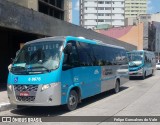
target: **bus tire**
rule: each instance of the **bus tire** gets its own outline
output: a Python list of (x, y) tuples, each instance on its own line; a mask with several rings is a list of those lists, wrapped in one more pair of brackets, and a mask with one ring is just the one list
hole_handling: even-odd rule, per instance
[(76, 91), (75, 90), (71, 90), (69, 95), (66, 107), (67, 110), (72, 111), (76, 109), (78, 104), (78, 95)]
[(114, 91), (116, 93), (118, 93), (120, 90), (120, 81), (118, 80), (116, 80)]
[(143, 81), (146, 77), (146, 72), (145, 72), (142, 77), (142, 79)]
[(129, 76), (129, 80), (132, 80), (132, 76)]
[(154, 70), (152, 68), (152, 72), (151, 76), (154, 76)]

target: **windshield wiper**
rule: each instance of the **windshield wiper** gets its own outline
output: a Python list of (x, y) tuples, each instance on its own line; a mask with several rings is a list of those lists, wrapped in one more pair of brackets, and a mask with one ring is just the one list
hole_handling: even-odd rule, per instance
[(46, 69), (47, 72), (51, 72), (51, 69), (48, 68), (42, 65), (40, 66), (33, 67), (30, 69), (35, 69), (42, 68)]
[(22, 66), (13, 66), (12, 65), (11, 70), (15, 69), (13, 70), (17, 69), (15, 70), (19, 69), (23, 69), (26, 70), (26, 68)]
[(26, 68), (22, 66), (12, 66), (11, 68), (11, 72), (16, 73), (20, 73), (21, 74), (22, 73), (27, 74)]

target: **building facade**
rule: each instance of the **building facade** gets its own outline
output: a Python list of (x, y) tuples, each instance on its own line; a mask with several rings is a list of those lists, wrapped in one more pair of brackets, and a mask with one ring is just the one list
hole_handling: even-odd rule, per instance
[(125, 0), (125, 18), (136, 17), (139, 15), (143, 14), (147, 14), (147, 0)]
[(142, 23), (137, 24), (139, 25), (132, 26), (120, 27), (116, 27), (106, 30), (96, 30), (97, 32), (110, 37), (114, 38), (118, 40), (120, 40), (133, 45), (136, 46), (137, 46), (137, 50), (143, 50), (143, 46), (144, 48), (143, 43), (144, 45), (143, 41), (144, 31), (143, 33), (144, 24)]
[(152, 22), (160, 22), (160, 13), (156, 13), (154, 14), (142, 14), (136, 17), (130, 17), (125, 19), (125, 26), (139, 25), (137, 24), (142, 23), (143, 23), (144, 28), (143, 29), (143, 49), (154, 51), (155, 51), (153, 43), (155, 42), (151, 41), (155, 39), (150, 38), (155, 35), (151, 33), (154, 31), (150, 29), (153, 29), (151, 28)]
[(154, 51), (156, 55), (156, 58), (157, 62), (160, 62), (160, 22), (158, 22), (152, 21), (149, 26), (149, 49), (150, 51)]
[(151, 14), (151, 21), (160, 22), (160, 12), (153, 14)]
[(65, 14), (65, 21), (72, 23), (72, 0), (64, 0), (64, 6), (65, 4), (64, 9), (66, 11)]
[(106, 24), (111, 25), (115, 27), (125, 26), (124, 25), (124, 7), (125, 0), (80, 0), (80, 25), (86, 28), (91, 29), (89, 28), (94, 29), (99, 25)]
[(71, 22), (72, 20), (72, 0), (8, 0), (8, 1), (18, 4), (27, 8), (32, 9), (51, 16), (59, 19), (64, 20), (68, 22)]

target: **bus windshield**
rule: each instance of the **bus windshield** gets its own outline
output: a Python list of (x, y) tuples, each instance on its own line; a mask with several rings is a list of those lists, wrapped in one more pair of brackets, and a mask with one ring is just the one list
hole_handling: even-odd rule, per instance
[(144, 52), (134, 52), (132, 53), (128, 53), (129, 65), (131, 67), (133, 67), (141, 65), (144, 59), (143, 56), (144, 58), (143, 53)]
[(143, 61), (143, 53), (129, 53), (128, 55), (129, 61)]
[(61, 41), (43, 41), (45, 42), (40, 42), (28, 44), (26, 45), (22, 48), (17, 56), (14, 61), (11, 70), (11, 72), (20, 74), (33, 73), (39, 73), (46, 72), (57, 69), (59, 67), (59, 63), (60, 61), (63, 44), (63, 42)]

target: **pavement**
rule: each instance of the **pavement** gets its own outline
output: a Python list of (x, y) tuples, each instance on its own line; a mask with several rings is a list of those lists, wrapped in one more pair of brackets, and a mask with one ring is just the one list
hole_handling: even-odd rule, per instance
[(0, 86), (0, 113), (2, 111), (11, 110), (9, 109), (13, 109), (16, 107), (10, 104), (8, 99), (6, 86)]
[[(82, 101), (76, 110), (69, 112), (65, 111), (61, 106), (59, 107), (28, 107), (20, 109), (13, 109), (1, 112), (0, 111), (0, 116), (25, 116), (42, 117), (69, 116), (113, 116), (111, 117), (118, 116), (160, 116), (160, 83), (159, 85), (160, 77), (160, 71), (156, 71), (156, 73), (154, 76), (146, 78), (145, 80), (137, 79), (131, 80), (122, 86), (120, 92), (116, 94), (110, 91), (91, 97)], [(160, 125), (160, 123), (151, 123), (153, 122), (148, 123), (144, 122), (138, 123), (127, 123), (121, 122), (123, 123), (118, 123), (114, 122), (112, 123), (101, 121), (102, 122), (86, 123), (82, 123), (87, 125), (90, 124), (97, 125), (101, 124), (101, 125), (105, 124), (116, 125), (128, 125), (132, 124), (141, 125)], [(73, 125), (78, 124), (82, 124), (80, 123), (57, 123), (58, 125), (61, 124)], [(33, 125), (36, 125), (36, 123), (33, 123)], [(5, 91), (4, 93), (2, 92), (5, 96)], [(46, 123), (49, 124), (53, 124), (51, 123)], [(4, 99), (7, 102), (6, 100)]]

